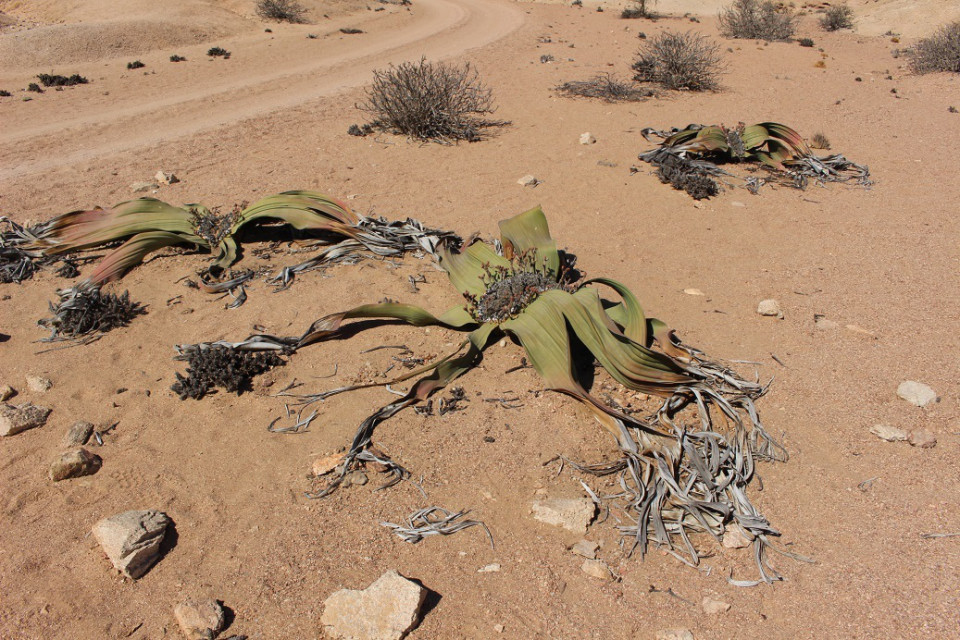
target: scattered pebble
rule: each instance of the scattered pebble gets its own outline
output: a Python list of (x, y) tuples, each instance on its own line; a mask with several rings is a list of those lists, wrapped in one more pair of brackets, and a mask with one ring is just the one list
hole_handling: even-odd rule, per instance
[(131, 184), (130, 189), (135, 193), (142, 193), (151, 191), (159, 188), (159, 185), (153, 182), (147, 182), (139, 181)]
[(503, 633), (503, 632), (505, 628), (503, 624), (497, 624), (493, 626), (495, 633)]
[(363, 471), (357, 470), (348, 474), (344, 479), (343, 486), (362, 486), (368, 484), (368, 477)]
[(314, 460), (312, 467), (313, 474), (318, 477), (325, 475), (333, 471), (344, 459), (344, 454), (333, 454)]
[(582, 557), (589, 559), (595, 559), (599, 544), (595, 542), (584, 539), (575, 544), (572, 548), (573, 553)]
[(858, 325), (854, 324), (848, 324), (844, 327), (851, 332), (870, 337), (876, 338), (876, 334)]
[(9, 385), (3, 385), (0, 389), (0, 402), (4, 402), (17, 394), (15, 389)]
[(85, 445), (89, 440), (92, 434), (94, 427), (92, 423), (81, 421), (77, 421), (68, 429), (61, 443), (65, 446), (78, 446)]
[(897, 395), (902, 399), (918, 407), (924, 407), (937, 401), (937, 394), (932, 388), (925, 384), (914, 381), (904, 381), (898, 386)]
[(188, 640), (213, 640), (223, 630), (225, 623), (225, 613), (221, 605), (215, 600), (206, 600), (196, 601), (188, 599), (178, 604), (174, 609), (174, 615), (181, 629)]
[(580, 135), (579, 139), (580, 145), (588, 145), (596, 143), (597, 141), (596, 137), (589, 132), (585, 132)]
[(94, 474), (102, 467), (102, 460), (99, 455), (94, 454), (83, 448), (77, 447), (64, 452), (54, 460), (49, 469), (49, 476), (52, 481), (57, 482), (67, 479), (80, 477)]
[(501, 571), (501, 565), (498, 563), (492, 563), (478, 569), (478, 573), (493, 573)]
[(535, 177), (531, 173), (520, 178), (517, 183), (523, 186), (529, 186), (533, 187), (537, 186), (541, 182)]
[(403, 577), (393, 569), (385, 573), (365, 590), (342, 589), (332, 594), (325, 600), (321, 623), (329, 634), (336, 638), (359, 640), (399, 640), (416, 626), (422, 606), (428, 591), (422, 586)]
[(840, 324), (835, 321), (831, 320), (819, 315), (815, 317), (815, 328), (822, 330), (833, 330), (837, 329)]
[(44, 425), (52, 409), (36, 406), (29, 402), (18, 405), (0, 404), (0, 436), (11, 436)]
[(683, 293), (693, 296), (703, 296), (706, 294), (702, 290), (695, 288), (688, 288), (683, 290)]
[(32, 375), (28, 375), (26, 378), (27, 385), (30, 390), (37, 393), (43, 393), (48, 391), (52, 388), (53, 384), (49, 379), (40, 376)]
[(921, 448), (932, 448), (936, 446), (937, 440), (934, 434), (927, 430), (915, 430), (909, 434), (908, 442), (913, 446)]
[(733, 201), (730, 203), (732, 207), (745, 208), (746, 204), (740, 201)]
[(596, 506), (590, 499), (582, 498), (574, 499), (550, 499), (537, 501), (532, 504), (533, 515), (536, 520), (552, 525), (558, 526), (580, 535), (584, 535), (596, 512)]
[(745, 548), (751, 545), (753, 541), (753, 537), (739, 525), (731, 524), (726, 528), (722, 538), (722, 547), (730, 549), (736, 549)]
[(877, 424), (870, 428), (870, 432), (881, 439), (889, 442), (900, 441), (906, 441), (909, 437), (907, 432), (897, 427), (881, 424)]
[(158, 184), (168, 185), (180, 182), (179, 178), (175, 174), (171, 172), (165, 172), (160, 170), (154, 175), (154, 179)]
[(695, 640), (693, 633), (687, 629), (665, 629), (656, 632), (655, 640)]
[(778, 301), (774, 299), (767, 299), (760, 302), (757, 308), (757, 313), (762, 316), (774, 316), (781, 319), (784, 317), (782, 310)]
[(709, 596), (705, 596), (702, 601), (701, 606), (704, 612), (709, 615), (715, 615), (724, 613), (730, 610), (731, 606), (729, 603), (719, 600)]
[(593, 559), (585, 559), (581, 566), (581, 570), (588, 575), (599, 580), (607, 580), (611, 577), (610, 572), (606, 564), (601, 561)]
[(131, 579), (136, 579), (145, 574), (158, 558), (161, 544), (170, 521), (168, 515), (154, 510), (131, 510), (101, 520), (94, 525), (92, 533), (116, 569)]

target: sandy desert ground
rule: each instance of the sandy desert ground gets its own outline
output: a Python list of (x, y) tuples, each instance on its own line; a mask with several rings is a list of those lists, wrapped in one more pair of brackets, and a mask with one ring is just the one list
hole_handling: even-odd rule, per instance
[[(731, 586), (725, 576), (754, 577), (750, 555), (701, 540), (712, 554), (697, 571), (656, 550), (643, 559), (622, 555), (612, 522), (593, 524), (587, 534), (620, 581), (587, 576), (569, 547), (580, 538), (532, 519), (534, 497), (583, 497), (579, 473), (544, 463), (560, 455), (591, 462), (614, 454), (614, 444), (579, 403), (543, 389), (533, 370), (503, 373), (520, 363), (520, 346), (497, 346), (460, 382), (471, 400), (463, 411), (431, 418), (405, 411), (379, 427), (376, 440), (422, 480), (428, 503), (410, 482), (377, 492), (374, 482), (309, 501), (311, 461), (347, 444), (357, 424), (389, 395), (376, 389), (329, 399), (308, 433), (269, 434), (265, 427), (284, 410), (269, 388), (181, 402), (172, 391), (174, 344), (245, 337), (257, 325), (279, 334), (298, 333), (317, 317), (388, 296), (442, 311), (459, 300), (445, 278), (428, 260), (372, 261), (305, 274), (279, 294), (260, 280), (237, 310), (178, 282), (204, 265), (205, 256), (179, 253), (153, 257), (114, 286), (147, 305), (149, 314), (91, 344), (49, 352), (36, 322), (65, 281), (48, 270), (21, 285), (0, 285), (0, 382), (20, 391), (16, 399), (54, 408), (46, 426), (0, 440), (0, 639), (181, 638), (172, 609), (184, 596), (217, 598), (232, 611), (231, 633), (257, 639), (324, 638), (319, 620), (325, 598), (340, 588), (364, 588), (389, 568), (421, 581), (435, 594), (412, 638), (653, 638), (660, 629), (687, 628), (698, 638), (953, 638), (960, 624), (960, 537), (922, 538), (921, 533), (960, 533), (960, 290), (959, 155), (960, 74), (913, 75), (893, 52), (960, 15), (960, 8), (939, 0), (852, 0), (860, 21), (854, 31), (821, 32), (810, 7), (796, 35), (812, 37), (818, 46), (721, 39), (716, 30), (717, 1), (659, 0), (660, 20), (620, 21), (618, 5), (510, 2), (503, 0), (421, 0), (375, 12), (358, 0), (305, 0), (311, 24), (264, 24), (247, 1), (0, 0), (0, 86), (14, 95), (0, 100), (0, 214), (22, 223), (137, 197), (129, 186), (165, 169), (182, 180), (149, 194), (175, 204), (198, 202), (225, 208), (294, 187), (315, 189), (346, 200), (358, 213), (417, 219), (437, 227), (492, 236), (498, 221), (541, 203), (560, 244), (576, 254), (588, 275), (616, 277), (635, 290), (645, 308), (713, 357), (762, 363), (740, 368), (774, 382), (759, 406), (766, 424), (792, 454), (786, 464), (764, 465), (751, 495), (791, 550), (816, 559), (812, 565), (774, 557), (785, 582), (749, 588)], [(636, 156), (650, 147), (641, 129), (767, 119), (787, 123), (806, 136), (823, 131), (837, 151), (870, 167), (875, 183), (869, 190), (845, 185), (730, 190), (699, 203), (661, 183)], [(358, 138), (346, 134), (374, 69), (422, 57), (474, 64), (497, 98), (497, 116), (513, 122), (482, 142), (443, 146), (386, 135)], [(605, 72), (628, 76), (639, 34), (692, 28), (719, 40), (727, 66), (719, 93), (669, 93), (646, 102), (616, 104), (559, 97), (555, 85)], [(389, 366), (390, 352), (361, 352), (379, 344), (406, 344), (422, 357), (447, 352), (453, 333), (392, 326), (304, 351), (268, 376), (276, 389), (296, 379), (319, 392)], [(163, 510), (175, 521), (176, 543), (143, 579), (123, 580), (89, 533), (99, 518), (141, 507)], [(66, 429), (76, 420), (119, 424), (96, 450), (104, 466), (93, 476), (53, 484), (46, 475)], [(492, 530), (494, 550), (478, 528), (411, 546), (378, 525), (430, 504), (467, 510)], [(938, 444), (928, 449), (877, 439), (869, 430), (877, 423), (933, 432)], [(90, 77), (91, 84), (36, 95), (22, 92), (37, 73), (52, 72)], [(902, 380), (920, 380), (936, 390), (940, 401), (921, 410), (896, 397)], [(732, 604), (728, 612), (709, 616), (699, 605), (706, 595)], [(758, 301), (778, 298), (784, 319), (758, 316)], [(26, 387), (28, 374), (50, 378), (53, 388), (41, 394)], [(507, 394), (522, 399), (518, 410), (483, 401)], [(232, 51), (229, 61), (203, 55), (214, 44)], [(543, 181), (533, 189), (516, 184), (527, 173)], [(412, 293), (407, 277), (419, 274), (427, 279)], [(578, 144), (588, 130), (597, 144)], [(258, 262), (249, 250), (240, 267)]]

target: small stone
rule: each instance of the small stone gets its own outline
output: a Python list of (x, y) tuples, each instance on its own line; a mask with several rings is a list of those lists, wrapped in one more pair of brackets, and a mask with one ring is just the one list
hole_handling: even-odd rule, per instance
[(171, 172), (165, 172), (161, 170), (155, 174), (154, 179), (158, 184), (168, 185), (180, 182), (179, 178), (175, 174)]
[(53, 385), (49, 379), (40, 376), (32, 375), (28, 375), (26, 378), (27, 385), (30, 390), (37, 393), (43, 393), (49, 391)]
[(225, 626), (225, 614), (221, 605), (216, 600), (203, 600), (197, 601), (188, 599), (178, 604), (174, 610), (174, 615), (181, 629), (188, 640), (213, 640)]
[(611, 576), (610, 572), (605, 563), (594, 559), (585, 559), (581, 566), (581, 570), (588, 575), (599, 580), (608, 580)]
[(399, 640), (416, 626), (422, 606), (427, 595), (427, 589), (391, 570), (385, 573), (365, 590), (342, 589), (332, 594), (325, 600), (321, 623), (329, 634), (336, 638), (359, 640)]
[(78, 446), (86, 444), (91, 437), (94, 427), (92, 423), (82, 421), (78, 421), (71, 426), (66, 433), (62, 441), (64, 446)]
[(706, 294), (702, 290), (695, 288), (688, 288), (683, 290), (683, 293), (688, 295), (695, 296), (703, 296)]
[(312, 467), (313, 475), (319, 477), (327, 474), (333, 471), (344, 459), (344, 454), (333, 454), (314, 460)]
[(131, 184), (130, 189), (135, 193), (142, 193), (150, 191), (159, 188), (159, 185), (153, 182), (147, 182), (139, 181)]
[(709, 615), (715, 615), (724, 613), (730, 610), (731, 606), (729, 603), (707, 596), (702, 599), (701, 605), (704, 612)]
[(160, 547), (170, 521), (169, 517), (162, 512), (151, 510), (131, 510), (103, 519), (96, 523), (91, 531), (116, 569), (133, 579), (143, 576), (158, 558)]
[(503, 632), (505, 628), (503, 624), (497, 624), (493, 626), (495, 633), (503, 633)]
[(547, 524), (558, 526), (580, 535), (584, 535), (595, 514), (596, 506), (591, 500), (584, 498), (574, 499), (550, 499), (534, 502), (532, 506), (534, 518)]
[(729, 524), (725, 530), (722, 539), (722, 547), (730, 549), (738, 549), (748, 547), (753, 541), (753, 537), (739, 525), (735, 524)]
[(729, 204), (734, 207), (741, 208), (745, 208), (746, 204), (740, 201), (733, 201)]
[(585, 132), (580, 135), (579, 139), (580, 145), (587, 145), (596, 143), (597, 139), (589, 132)]
[(64, 452), (54, 460), (49, 469), (49, 476), (52, 481), (57, 482), (67, 479), (80, 477), (94, 474), (102, 467), (102, 459), (97, 455), (78, 447)]
[(16, 390), (12, 387), (8, 385), (3, 385), (5, 386), (0, 387), (0, 402), (4, 402), (17, 394)]
[(927, 430), (917, 430), (910, 433), (908, 440), (909, 444), (916, 447), (923, 448), (932, 448), (936, 446), (937, 440), (934, 434)]
[(840, 325), (836, 321), (830, 320), (821, 315), (815, 315), (815, 328), (822, 330), (833, 330), (837, 329)]
[(599, 544), (595, 542), (587, 540), (581, 540), (572, 547), (573, 553), (582, 557), (589, 559), (595, 559)]
[(925, 384), (914, 381), (904, 381), (898, 386), (897, 395), (902, 399), (918, 407), (924, 407), (937, 401), (937, 394), (932, 388)]
[(758, 304), (757, 313), (762, 316), (771, 316), (783, 319), (784, 315), (778, 301), (774, 299), (767, 299), (762, 301)]
[(12, 436), (24, 431), (44, 425), (52, 409), (36, 406), (31, 403), (26, 403), (18, 405), (12, 405), (4, 403), (0, 407), (0, 436)]
[(500, 572), (502, 566), (498, 563), (492, 563), (478, 569), (478, 573), (491, 573)]
[(344, 479), (344, 486), (362, 486), (368, 483), (368, 477), (363, 471), (357, 470), (348, 474)]
[(540, 182), (536, 177), (531, 174), (527, 174), (519, 179), (517, 183), (523, 186), (529, 186), (533, 187), (537, 186)]
[(655, 640), (695, 640), (693, 633), (687, 629), (664, 629), (656, 632)]
[(855, 324), (848, 324), (844, 327), (851, 332), (870, 337), (876, 338), (875, 333), (866, 329)]
[(906, 441), (909, 437), (907, 432), (897, 427), (881, 424), (877, 424), (870, 428), (870, 432), (881, 439), (889, 442), (900, 441)]

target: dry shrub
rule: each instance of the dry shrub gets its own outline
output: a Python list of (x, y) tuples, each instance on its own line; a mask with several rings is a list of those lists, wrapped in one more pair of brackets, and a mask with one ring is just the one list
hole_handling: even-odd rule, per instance
[(176, 373), (176, 382), (170, 387), (183, 401), (187, 398), (201, 399), (216, 388), (223, 388), (228, 392), (239, 394), (251, 390), (253, 378), (277, 366), (281, 366), (286, 363), (275, 351), (257, 352), (238, 350), (228, 346), (213, 345), (208, 348), (197, 350), (187, 355), (177, 358), (188, 360), (187, 376)]
[(481, 139), (482, 128), (507, 124), (506, 122), (485, 120), (481, 116), (494, 113), (495, 109), (491, 90), (482, 83), (476, 70), (468, 64), (461, 66), (442, 63), (432, 63), (422, 59), (416, 63), (408, 62), (382, 70), (375, 71), (373, 85), (367, 90), (365, 100), (357, 107), (374, 115), (371, 125), (378, 129), (406, 135), (421, 140), (440, 142), (455, 140), (475, 141)]
[(305, 15), (306, 9), (295, 0), (257, 0), (256, 11), (258, 16), (265, 19), (298, 24), (302, 24), (306, 22)]
[(703, 35), (691, 32), (681, 33), (665, 32), (642, 43), (637, 59), (631, 68), (636, 72), (634, 79), (641, 82), (650, 82), (659, 84), (669, 89), (698, 91), (715, 90), (719, 88), (718, 76), (723, 73), (723, 65), (719, 47)]
[(768, 0), (735, 0), (732, 5), (722, 10), (718, 17), (721, 34), (728, 38), (745, 39), (758, 39), (772, 41), (789, 40), (795, 33), (797, 18), (789, 8), (779, 6)]
[(558, 86), (557, 91), (568, 97), (576, 97), (599, 98), (609, 102), (642, 101), (656, 94), (651, 89), (639, 86), (633, 83), (620, 81), (611, 74), (600, 74), (589, 80), (583, 81), (570, 81)]
[(819, 22), (820, 26), (827, 31), (836, 31), (842, 29), (851, 29), (854, 25), (854, 12), (847, 4), (842, 4), (829, 7)]
[(823, 133), (817, 132), (811, 137), (810, 142), (811, 146), (818, 149), (829, 150), (831, 147), (829, 140)]
[(960, 20), (939, 28), (932, 36), (920, 40), (917, 45), (907, 52), (910, 59), (911, 69), (916, 73), (923, 74), (933, 72), (960, 72)]

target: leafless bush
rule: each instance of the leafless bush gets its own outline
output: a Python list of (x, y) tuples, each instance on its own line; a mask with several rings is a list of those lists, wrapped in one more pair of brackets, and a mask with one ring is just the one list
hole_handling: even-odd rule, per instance
[(678, 33), (664, 32), (642, 44), (637, 59), (632, 67), (636, 73), (634, 80), (659, 84), (669, 89), (698, 91), (715, 90), (719, 88), (718, 76), (723, 73), (723, 65), (719, 47), (704, 36), (695, 32)]
[(728, 38), (749, 39), (759, 39), (771, 41), (789, 40), (793, 35), (796, 27), (797, 18), (789, 8), (779, 6), (768, 0), (735, 0), (732, 5), (722, 10), (718, 17), (721, 34)]
[(655, 95), (651, 89), (639, 86), (630, 82), (624, 82), (609, 74), (600, 74), (589, 80), (583, 81), (572, 81), (561, 84), (557, 87), (557, 91), (568, 97), (578, 97), (599, 98), (609, 102), (634, 101), (642, 101)]
[(257, 15), (265, 19), (298, 24), (302, 24), (306, 22), (305, 15), (307, 10), (295, 0), (257, 0), (256, 9)]
[(920, 40), (915, 47), (906, 52), (910, 59), (910, 65), (913, 72), (921, 74), (945, 71), (960, 72), (960, 20), (941, 27), (931, 36)]
[(374, 84), (367, 90), (365, 100), (357, 107), (374, 115), (372, 126), (379, 129), (410, 136), (422, 140), (441, 142), (453, 140), (479, 141), (483, 128), (508, 124), (502, 121), (485, 120), (481, 116), (495, 112), (491, 89), (483, 85), (476, 70), (468, 64), (462, 66), (428, 62), (422, 58), (417, 64), (409, 62), (374, 72)]
[(851, 29), (854, 25), (854, 12), (849, 6), (845, 4), (830, 6), (818, 23), (825, 31), (836, 31), (842, 29)]

